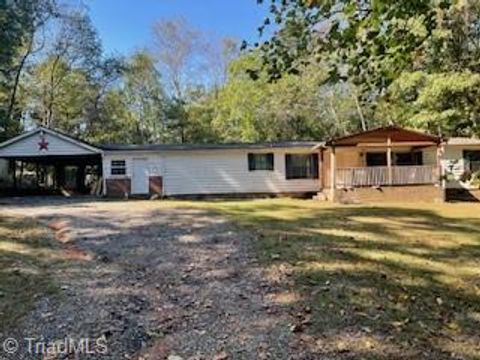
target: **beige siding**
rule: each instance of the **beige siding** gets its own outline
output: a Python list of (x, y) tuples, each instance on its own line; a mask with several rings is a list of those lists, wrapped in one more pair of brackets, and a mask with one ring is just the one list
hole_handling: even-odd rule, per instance
[(423, 161), (424, 165), (437, 165), (437, 148), (428, 148), (424, 150), (423, 151)]
[[(132, 158), (145, 158), (149, 160), (149, 171), (151, 175), (159, 175), (163, 177), (164, 195), (215, 194), (244, 193), (278, 193), (315, 192), (320, 190), (320, 184), (319, 179), (303, 179), (287, 180), (285, 172), (285, 153), (311, 153), (311, 149), (285, 149), (258, 150), (219, 150), (197, 151), (174, 151), (162, 153), (138, 153), (112, 152), (105, 154), (104, 169), (107, 178), (115, 178), (110, 175), (110, 161), (126, 159), (127, 163), (127, 176), (131, 176)], [(274, 152), (274, 171), (248, 171), (248, 156), (248, 152)]]
[[(365, 166), (364, 162), (362, 158), (360, 149), (356, 148), (336, 148), (336, 168), (340, 168), (361, 167)], [(324, 187), (329, 187), (331, 182), (330, 173), (330, 165), (331, 153), (329, 149), (324, 151), (323, 160), (324, 158), (322, 170), (324, 175), (323, 182)]]

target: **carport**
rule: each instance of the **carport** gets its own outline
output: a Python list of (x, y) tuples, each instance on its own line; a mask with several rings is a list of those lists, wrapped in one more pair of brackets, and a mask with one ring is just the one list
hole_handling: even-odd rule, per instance
[(41, 127), (4, 142), (0, 146), (0, 193), (4, 195), (57, 194), (69, 195), (78, 194), (93, 194), (100, 195), (102, 188), (102, 151), (96, 147), (57, 131)]

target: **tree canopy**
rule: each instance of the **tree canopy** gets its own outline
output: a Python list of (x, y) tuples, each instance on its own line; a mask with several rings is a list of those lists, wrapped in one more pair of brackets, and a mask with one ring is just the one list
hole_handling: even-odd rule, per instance
[(0, 22), (4, 31), (0, 35), (0, 141), (36, 124), (57, 128), (92, 142), (107, 143), (233, 142), (238, 141), (317, 140), (389, 123), (404, 125), (444, 135), (480, 136), (478, 96), (480, 83), (480, 3), (476, 0), (423, 0), (413, 1), (373, 0), (256, 0), (269, 5), (270, 15), (259, 25), (258, 32), (271, 35), (256, 46), (240, 45), (240, 41), (232, 38), (221, 39), (196, 28), (181, 18), (163, 19), (152, 24), (151, 41), (128, 56), (106, 54), (86, 7), (61, 5), (54, 0), (0, 0)]
[[(367, 120), (363, 127), (372, 126), (386, 121), (410, 125), (450, 135), (478, 135), (478, 128), (475, 123), (478, 114), (470, 99), (477, 87), (474, 74), (478, 73), (479, 43), (479, 15), (480, 3), (475, 0), (364, 1), (348, 0), (331, 1), (327, 0), (270, 0), (271, 17), (260, 27), (260, 31), (274, 22), (278, 28), (271, 39), (260, 45), (264, 66), (273, 81), (289, 73), (297, 74), (306, 64), (328, 63), (328, 83), (337, 84), (342, 81), (354, 85), (357, 90), (358, 100)], [(445, 103), (450, 93), (456, 99)], [(423, 102), (431, 94), (427, 108)], [(407, 85), (415, 86), (412, 81), (419, 87), (405, 89)], [(404, 88), (410, 96), (400, 92)], [(413, 91), (418, 97), (412, 96)]]

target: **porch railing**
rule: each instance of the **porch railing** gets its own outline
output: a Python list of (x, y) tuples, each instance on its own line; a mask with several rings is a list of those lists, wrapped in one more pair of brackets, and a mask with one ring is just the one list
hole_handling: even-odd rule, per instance
[(437, 166), (427, 165), (425, 166), (392, 166), (391, 168), (383, 166), (365, 167), (338, 168), (336, 177), (337, 186), (342, 187), (382, 186), (389, 185), (403, 185), (426, 184), (435, 184), (439, 179)]

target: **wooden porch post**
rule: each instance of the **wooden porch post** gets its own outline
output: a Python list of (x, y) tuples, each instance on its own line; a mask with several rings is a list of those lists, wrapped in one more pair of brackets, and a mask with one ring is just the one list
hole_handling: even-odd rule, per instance
[(391, 137), (388, 137), (387, 142), (387, 158), (388, 178), (388, 184), (391, 186), (393, 184), (393, 180), (392, 161), (392, 146)]
[(441, 142), (437, 144), (437, 173), (438, 171), (437, 184), (440, 185), (444, 190), (446, 186), (446, 184), (444, 175), (444, 171), (443, 167), (442, 162), (444, 151), (444, 149), (443, 142)]
[(322, 148), (320, 149), (319, 150), (319, 165), (318, 163), (319, 170), (319, 174), (320, 190), (323, 191), (324, 187), (324, 178), (323, 163), (323, 159), (324, 153)]
[(336, 199), (336, 151), (335, 146), (331, 146), (330, 159), (330, 199), (333, 203)]

